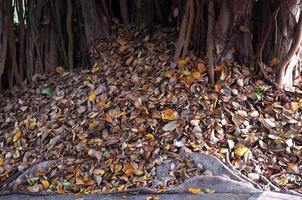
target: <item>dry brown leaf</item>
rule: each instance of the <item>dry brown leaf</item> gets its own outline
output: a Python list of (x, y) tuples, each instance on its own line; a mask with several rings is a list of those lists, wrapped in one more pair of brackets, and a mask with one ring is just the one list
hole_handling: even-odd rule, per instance
[(222, 88), (222, 85), (218, 83), (216, 84), (215, 85), (215, 90), (218, 92), (220, 92)]
[(129, 163), (125, 163), (123, 166), (123, 170), (126, 176), (132, 176), (134, 172), (134, 167)]
[(199, 80), (201, 76), (201, 73), (197, 71), (193, 71), (195, 72), (192, 72), (192, 77), (197, 80)]
[(202, 63), (198, 63), (198, 69), (199, 73), (203, 74), (203, 73), (207, 72), (207, 68), (205, 64)]
[(55, 69), (56, 73), (61, 74), (63, 74), (65, 71), (63, 67), (61, 66), (57, 66)]
[(98, 107), (103, 108), (105, 108), (107, 105), (106, 101), (100, 101), (97, 103)]
[(172, 78), (174, 74), (175, 73), (171, 70), (167, 70), (166, 72), (165, 70), (164, 77), (168, 78)]
[(98, 72), (99, 72), (100, 68), (101, 67), (97, 65), (95, 66), (91, 69), (91, 73), (94, 74)]
[(176, 115), (174, 111), (171, 109), (167, 109), (163, 111), (162, 110), (161, 115), (162, 119), (166, 121), (172, 121), (176, 119)]

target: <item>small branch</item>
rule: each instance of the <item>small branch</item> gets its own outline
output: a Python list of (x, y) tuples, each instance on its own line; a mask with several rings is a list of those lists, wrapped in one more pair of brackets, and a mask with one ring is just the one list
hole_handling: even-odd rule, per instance
[(280, 89), (283, 90), (284, 80), (284, 75), (287, 67), (290, 61), (297, 51), (299, 47), (302, 40), (302, 14), (300, 14), (299, 20), (296, 29), (295, 34), (292, 45), (289, 51), (288, 55), (286, 55), (284, 59), (280, 62), (279, 66), (279, 70), (277, 80), (278, 84)]

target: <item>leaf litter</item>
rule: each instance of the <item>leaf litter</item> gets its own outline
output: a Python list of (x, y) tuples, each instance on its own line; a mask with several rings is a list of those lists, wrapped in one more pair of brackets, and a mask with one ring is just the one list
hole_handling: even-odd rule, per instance
[[(3, 94), (0, 116), (0, 177), (1, 187), (11, 187), (21, 190), (35, 192), (77, 193), (86, 194), (101, 192), (112, 192), (144, 187), (159, 187), (157, 191), (165, 191), (166, 187), (175, 186), (196, 175), (212, 175), (195, 164), (187, 155), (192, 152), (205, 152), (216, 156), (225, 162), (226, 156), (234, 168), (260, 185), (264, 189), (269, 184), (260, 177), (264, 177), (279, 187), (302, 192), (302, 164), (301, 160), (302, 138), (302, 100), (296, 97), (287, 96), (281, 99), (272, 88), (268, 87), (263, 81), (251, 77), (252, 72), (250, 68), (233, 63), (225, 62), (214, 68), (220, 79), (215, 86), (215, 90), (209, 89), (206, 71), (206, 61), (193, 55), (178, 60), (176, 65), (172, 62), (174, 50), (175, 36), (173, 29), (160, 28), (153, 35), (133, 30), (127, 32), (117, 26), (117, 35), (100, 42), (96, 48), (101, 56), (98, 62), (91, 70), (83, 70), (72, 73), (65, 72), (64, 68), (60, 66), (48, 77), (39, 76), (32, 84), (23, 89), (14, 89)], [(170, 160), (168, 173), (158, 178), (160, 167)], [(211, 192), (204, 188), (191, 188), (190, 193)], [(157, 179), (161, 184), (153, 184)]]

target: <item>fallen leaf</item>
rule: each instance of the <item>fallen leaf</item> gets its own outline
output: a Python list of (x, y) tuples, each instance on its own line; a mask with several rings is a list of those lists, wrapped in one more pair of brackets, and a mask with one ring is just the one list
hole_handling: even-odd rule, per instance
[(97, 73), (100, 69), (100, 66), (97, 65), (95, 66), (91, 69), (91, 73), (93, 74)]
[(167, 70), (166, 72), (165, 70), (164, 77), (168, 78), (172, 78), (174, 74), (175, 73), (171, 70)]
[(137, 176), (143, 176), (145, 174), (144, 171), (138, 169), (134, 171), (134, 174)]
[(125, 163), (123, 166), (123, 170), (126, 176), (132, 176), (134, 172), (134, 167), (129, 163)]
[(199, 73), (203, 74), (203, 73), (207, 72), (207, 66), (206, 68), (205, 64), (201, 63), (198, 63), (198, 69)]
[(201, 189), (200, 188), (192, 187), (191, 189), (191, 186), (188, 190), (190, 193), (195, 194), (201, 193)]
[(48, 181), (44, 179), (43, 179), (41, 180), (40, 181), (42, 185), (43, 185), (44, 189), (48, 189), (50, 185)]
[(35, 122), (30, 122), (30, 123), (28, 127), (29, 130), (33, 130), (37, 125), (37, 123)]
[(144, 136), (147, 138), (153, 140), (154, 139), (154, 135), (150, 133), (149, 133)]
[(172, 121), (176, 119), (176, 115), (174, 111), (171, 109), (167, 109), (163, 111), (162, 110), (161, 115), (162, 119), (166, 121)]
[(41, 89), (41, 93), (45, 95), (50, 96), (52, 95), (52, 89), (49, 87), (45, 87)]
[(106, 101), (99, 101), (97, 105), (99, 106), (97, 107), (104, 108), (108, 105), (107, 104)]
[(297, 112), (298, 110), (302, 108), (302, 99), (298, 102), (291, 102), (291, 105), (293, 112)]
[(13, 142), (16, 142), (21, 136), (22, 132), (19, 130), (17, 130), (13, 138)]
[(164, 125), (162, 129), (167, 132), (168, 131), (172, 131), (176, 129), (177, 125), (177, 121), (173, 121), (171, 122), (170, 122), (165, 125)]
[(197, 80), (199, 80), (201, 76), (201, 73), (197, 71), (193, 71), (195, 72), (192, 72), (192, 77)]
[(248, 150), (248, 148), (242, 144), (239, 144), (235, 146), (234, 152), (235, 156), (240, 157), (244, 156), (244, 155)]
[(186, 57), (180, 59), (176, 61), (177, 66), (178, 65), (183, 65), (181, 66), (187, 65), (190, 59), (187, 55)]
[(58, 66), (55, 68), (56, 72), (56, 73), (61, 74), (63, 74), (65, 71), (63, 67), (62, 66)]
[(220, 92), (222, 88), (222, 85), (218, 83), (216, 84), (215, 85), (215, 90), (218, 92)]
[(88, 99), (91, 103), (92, 102), (96, 99), (96, 92), (94, 91), (90, 93), (88, 97)]
[(0, 167), (3, 166), (4, 162), (4, 158), (1, 154), (0, 156)]
[(146, 200), (157, 200), (161, 199), (157, 196), (150, 196), (146, 197)]

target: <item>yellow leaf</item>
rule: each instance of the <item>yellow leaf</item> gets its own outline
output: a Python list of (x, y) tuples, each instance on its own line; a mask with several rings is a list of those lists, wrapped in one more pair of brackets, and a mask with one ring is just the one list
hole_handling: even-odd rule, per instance
[(36, 127), (37, 123), (35, 122), (31, 122), (28, 127), (28, 129), (32, 130)]
[(296, 112), (301, 108), (302, 108), (302, 99), (298, 102), (293, 102), (291, 103), (292, 109), (295, 113)]
[(149, 133), (144, 136), (147, 138), (153, 140), (154, 139), (154, 135), (150, 133)]
[(4, 163), (4, 158), (1, 154), (0, 157), (0, 168)]
[(177, 66), (178, 65), (183, 65), (181, 66), (187, 65), (189, 61), (189, 57), (187, 56), (185, 57), (180, 59), (176, 61)]
[(271, 59), (268, 64), (270, 65), (268, 66), (272, 66), (271, 67), (276, 65), (280, 62), (278, 58), (275, 57)]
[(13, 138), (13, 142), (16, 142), (21, 136), (22, 132), (19, 130), (17, 130)]
[(192, 72), (192, 77), (197, 80), (199, 80), (201, 76), (201, 73), (197, 71), (193, 71), (195, 72)]
[(134, 171), (134, 174), (137, 176), (143, 176), (144, 175), (144, 171), (138, 169)]
[(207, 66), (206, 68), (205, 64), (201, 63), (198, 63), (198, 71), (202, 74), (206, 72), (207, 70)]
[(50, 185), (48, 181), (44, 179), (43, 179), (41, 180), (40, 181), (42, 185), (43, 185), (44, 189), (48, 189)]
[(248, 148), (242, 144), (239, 144), (235, 146), (235, 148), (234, 152), (235, 156), (240, 157), (244, 156), (244, 155), (248, 150)]
[(158, 194), (159, 193), (162, 193), (167, 191), (167, 189), (165, 188), (161, 188), (163, 187), (157, 189)]
[(96, 92), (94, 91), (90, 93), (88, 99), (91, 103), (92, 102), (96, 99)]
[(215, 84), (215, 90), (218, 92), (220, 92), (222, 88), (222, 85), (220, 84)]
[(167, 121), (171, 121), (175, 120), (176, 116), (175, 112), (171, 109), (167, 109), (163, 111), (162, 110), (161, 116), (163, 120)]
[(99, 101), (97, 105), (99, 106), (97, 107), (104, 108), (108, 105), (107, 104), (106, 101)]
[(150, 196), (146, 197), (146, 200), (159, 200), (159, 197), (157, 196)]
[(61, 66), (57, 66), (55, 70), (56, 70), (56, 73), (61, 74), (65, 72), (64, 68)]
[(96, 73), (100, 70), (100, 67), (97, 65), (91, 69), (91, 73), (95, 74)]
[(220, 154), (224, 154), (228, 153), (228, 149), (226, 148), (220, 148), (219, 152)]
[(114, 163), (113, 165), (113, 169), (115, 173), (116, 173), (122, 170), (123, 167), (122, 163)]
[(190, 188), (188, 189), (190, 193), (195, 194), (201, 193), (201, 189), (199, 188)]

